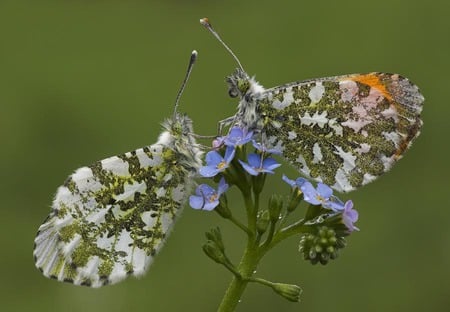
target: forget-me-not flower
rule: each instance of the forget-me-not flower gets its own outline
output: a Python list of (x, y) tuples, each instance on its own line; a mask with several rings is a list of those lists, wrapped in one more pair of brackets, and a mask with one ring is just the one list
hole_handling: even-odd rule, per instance
[(191, 195), (189, 198), (189, 203), (192, 208), (197, 209), (211, 211), (219, 205), (219, 199), (222, 194), (228, 189), (229, 185), (226, 183), (224, 178), (222, 178), (219, 183), (217, 191), (213, 188), (207, 184), (203, 184), (199, 185), (195, 191), (196, 195)]
[(342, 218), (343, 222), (351, 233), (352, 231), (356, 230), (360, 230), (358, 228), (354, 226), (354, 224), (358, 219), (359, 214), (358, 213), (354, 208), (353, 210), (353, 202), (349, 199), (344, 205), (342, 214)]
[(268, 173), (273, 174), (274, 172), (275, 171), (272, 171), (282, 165), (278, 163), (274, 159), (269, 157), (264, 159), (258, 154), (253, 153), (248, 155), (248, 163), (246, 163), (240, 160), (239, 161), (245, 170), (250, 174), (255, 176), (261, 173)]
[(234, 147), (228, 146), (225, 151), (224, 157), (216, 151), (211, 151), (206, 154), (205, 158), (206, 162), (206, 166), (204, 166), (199, 169), (199, 173), (204, 177), (212, 177), (223, 171), (228, 168), (230, 163), (234, 157), (235, 153)]
[(224, 144), (228, 146), (234, 146), (234, 147), (243, 145), (247, 143), (252, 139), (253, 135), (253, 131), (247, 131), (246, 129), (242, 129), (236, 126), (230, 130), (229, 134), (225, 137), (224, 138)]
[(333, 190), (327, 185), (323, 183), (318, 183), (316, 188), (308, 181), (304, 181), (300, 186), (300, 188), (303, 193), (303, 197), (305, 201), (313, 205), (322, 205), (322, 207), (336, 211), (342, 211), (343, 207), (342, 203), (337, 197), (333, 196)]

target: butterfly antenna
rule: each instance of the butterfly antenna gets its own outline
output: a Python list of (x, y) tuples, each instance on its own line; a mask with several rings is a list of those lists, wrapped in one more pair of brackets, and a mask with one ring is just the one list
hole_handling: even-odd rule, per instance
[(182, 94), (186, 86), (188, 80), (192, 71), (193, 66), (197, 58), (198, 54), (196, 50), (193, 50), (190, 58), (186, 74), (179, 91), (178, 92), (175, 102), (174, 113), (174, 120), (176, 119), (176, 115), (178, 110), (179, 102)]
[(226, 44), (221, 38), (216, 31), (215, 31), (210, 23), (208, 18), (202, 18), (201, 20), (200, 18), (200, 23), (216, 37), (216, 38), (225, 48), (231, 55), (237, 63), (240, 68), (244, 73), (245, 71), (239, 60), (235, 54), (233, 52)]

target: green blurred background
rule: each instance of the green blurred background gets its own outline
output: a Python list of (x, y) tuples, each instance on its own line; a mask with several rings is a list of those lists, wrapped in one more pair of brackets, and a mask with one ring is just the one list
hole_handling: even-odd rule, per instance
[[(186, 209), (164, 249), (147, 275), (139, 280), (131, 278), (120, 284), (95, 290), (61, 283), (44, 278), (34, 267), (32, 251), (35, 232), (48, 213), (54, 191), (74, 169), (103, 158), (153, 143), (160, 130), (159, 123), (171, 114), (173, 102), (182, 79), (191, 50), (199, 50), (199, 59), (181, 103), (181, 109), (194, 119), (199, 134), (215, 134), (217, 120), (234, 114), (236, 101), (228, 98), (223, 78), (235, 68), (234, 62), (216, 40), (199, 25), (198, 19), (207, 16), (240, 58), (246, 70), (267, 87), (302, 79), (358, 72), (380, 71), (401, 73), (419, 85), (426, 99), (423, 117), (425, 124), (421, 135), (406, 156), (392, 171), (376, 182), (344, 197), (353, 199), (360, 213), (359, 232), (349, 237), (349, 245), (338, 260), (326, 266), (312, 266), (302, 261), (297, 251), (298, 240), (293, 238), (283, 243), (262, 262), (257, 274), (270, 280), (300, 284), (304, 290), (301, 303), (291, 304), (262, 286), (250, 285), (239, 306), (240, 311), (450, 311), (450, 275), (449, 138), (450, 2), (409, 0), (351, 1), (129, 1), (0, 1), (0, 132), (1, 212), (0, 311), (215, 311), (231, 277), (229, 273), (205, 257), (201, 250), (204, 231), (221, 224), (231, 258), (238, 261), (245, 237), (214, 214)], [(287, 186), (272, 178), (270, 189), (287, 195)], [(293, 177), (295, 172), (284, 166), (284, 172)]]

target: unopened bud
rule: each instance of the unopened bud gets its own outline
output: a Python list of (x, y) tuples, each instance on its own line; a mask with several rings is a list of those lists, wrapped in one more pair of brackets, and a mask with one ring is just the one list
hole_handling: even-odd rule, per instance
[(207, 242), (207, 243), (202, 246), (202, 248), (206, 255), (217, 263), (224, 264), (226, 261), (225, 257), (223, 253), (218, 247), (216, 244), (210, 241)]
[(275, 283), (272, 285), (272, 289), (277, 293), (288, 300), (294, 302), (299, 302), (300, 300), (300, 296), (302, 292), (302, 289), (298, 286), (296, 285), (279, 283)]
[(270, 197), (269, 202), (269, 208), (270, 220), (274, 223), (278, 221), (280, 216), (281, 211), (283, 204), (282, 196), (281, 196), (277, 194), (274, 194)]
[(294, 211), (296, 209), (300, 202), (302, 198), (302, 194), (300, 190), (296, 188), (291, 192), (291, 198), (290, 196), (289, 202), (287, 207), (287, 211), (290, 212)]
[(223, 253), (225, 249), (222, 239), (221, 232), (219, 227), (217, 227), (210, 230), (210, 231), (205, 233), (205, 235), (208, 241), (214, 243), (217, 248)]
[(269, 211), (265, 210), (259, 215), (256, 225), (257, 232), (260, 234), (262, 234), (267, 230), (268, 224), (269, 226), (270, 216)]

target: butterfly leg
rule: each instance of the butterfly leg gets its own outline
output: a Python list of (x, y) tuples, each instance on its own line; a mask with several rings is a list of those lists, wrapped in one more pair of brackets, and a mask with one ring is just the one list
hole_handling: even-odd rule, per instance
[(234, 124), (236, 120), (236, 116), (232, 116), (225, 119), (219, 121), (218, 124), (218, 136), (221, 136), (223, 131), (224, 127)]

